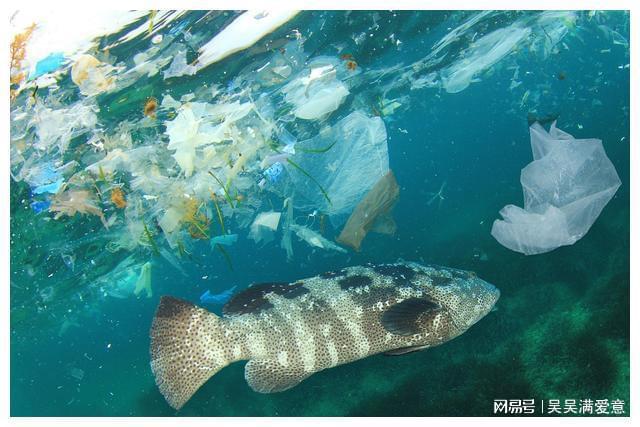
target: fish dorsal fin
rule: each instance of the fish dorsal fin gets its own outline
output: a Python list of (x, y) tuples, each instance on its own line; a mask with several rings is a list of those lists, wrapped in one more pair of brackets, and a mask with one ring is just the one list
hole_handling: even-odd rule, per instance
[(266, 294), (273, 293), (288, 298), (294, 298), (310, 291), (303, 286), (302, 282), (291, 283), (281, 282), (272, 282), (270, 283), (262, 283), (250, 285), (248, 288), (236, 294), (224, 305), (222, 310), (224, 315), (239, 315), (249, 313), (254, 313), (274, 307), (266, 298)]
[(412, 346), (400, 348), (388, 351), (384, 353), (383, 354), (387, 356), (397, 356), (419, 351), (428, 347), (430, 347), (427, 345), (424, 345), (420, 346)]
[(425, 298), (409, 298), (392, 306), (381, 315), (381, 323), (385, 330), (395, 335), (408, 336), (420, 333), (421, 331), (419, 324), (423, 319), (425, 315), (431, 317), (439, 312), (441, 308), (437, 303)]
[(262, 393), (270, 393), (283, 391), (295, 386), (311, 375), (305, 372), (302, 366), (291, 363), (283, 357), (283, 361), (279, 361), (264, 359), (253, 359), (248, 362), (245, 367), (245, 378), (248, 384), (254, 391)]

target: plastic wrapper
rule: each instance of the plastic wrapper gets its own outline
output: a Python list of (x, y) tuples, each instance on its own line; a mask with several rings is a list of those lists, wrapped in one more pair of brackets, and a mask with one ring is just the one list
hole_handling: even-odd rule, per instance
[(399, 188), (393, 173), (391, 169), (385, 176), (381, 178), (365, 196), (356, 207), (336, 240), (340, 243), (351, 247), (359, 251), (362, 241), (369, 231), (373, 231), (384, 234), (393, 234), (396, 230), (396, 225), (391, 215), (391, 210), (397, 201), (399, 194)]
[(570, 245), (582, 238), (586, 234), (605, 206), (614, 195), (621, 183), (614, 166), (606, 155), (600, 139), (575, 139), (571, 135), (556, 128), (554, 121), (548, 133), (538, 122), (530, 128), (532, 150), (534, 160), (521, 171), (521, 180), (524, 196), (524, 209), (511, 205), (505, 206), (500, 212), (503, 219), (494, 221), (491, 233), (499, 243), (512, 250), (529, 255), (548, 252), (560, 246)]

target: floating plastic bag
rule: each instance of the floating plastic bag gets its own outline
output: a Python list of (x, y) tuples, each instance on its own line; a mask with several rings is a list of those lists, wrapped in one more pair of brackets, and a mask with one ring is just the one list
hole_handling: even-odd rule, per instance
[(466, 50), (462, 53), (461, 58), (445, 69), (441, 73), (442, 85), (445, 90), (450, 93), (457, 93), (467, 88), (474, 78), (483, 71), (489, 68), (511, 52), (521, 40), (525, 39), (531, 32), (529, 28), (520, 26), (519, 22), (505, 28), (501, 28), (490, 33), (477, 40)]
[(263, 241), (266, 243), (273, 239), (273, 232), (277, 230), (281, 214), (280, 212), (272, 212), (263, 212), (257, 215), (251, 226), (249, 236), (251, 238), (257, 243)]
[(340, 121), (330, 130), (310, 140), (296, 144), (296, 153), (288, 161), (287, 169), (296, 191), (294, 207), (304, 210), (308, 209), (322, 211), (329, 216), (334, 226), (342, 225), (357, 204), (379, 179), (389, 171), (385, 123), (378, 117), (371, 118), (359, 111), (355, 111)]
[(505, 206), (499, 213), (505, 219), (494, 221), (491, 233), (502, 245), (515, 251), (530, 255), (548, 252), (560, 246), (571, 245), (584, 236), (595, 221), (604, 207), (614, 195), (621, 183), (613, 165), (607, 157), (600, 139), (576, 139), (571, 135), (556, 128), (554, 121), (548, 134), (540, 124), (536, 123), (530, 127), (531, 143), (534, 160), (521, 171), (521, 182), (524, 194), (524, 209), (511, 205)]
[(373, 231), (385, 234), (394, 234), (397, 226), (391, 216), (390, 212), (397, 200), (399, 195), (399, 188), (393, 173), (391, 169), (385, 176), (381, 178), (359, 203), (349, 218), (341, 233), (336, 240), (343, 245), (351, 246), (354, 250), (359, 250), (362, 241), (369, 231)]
[(147, 262), (142, 265), (139, 276), (135, 284), (134, 295), (137, 296), (144, 291), (147, 298), (152, 298), (151, 277), (151, 262)]
[(338, 61), (332, 59), (332, 61), (317, 60), (311, 64), (309, 69), (304, 71), (282, 89), (286, 101), (294, 106), (294, 113), (296, 117), (308, 120), (323, 119), (338, 108), (342, 104), (349, 93), (348, 89), (344, 83), (336, 78)]

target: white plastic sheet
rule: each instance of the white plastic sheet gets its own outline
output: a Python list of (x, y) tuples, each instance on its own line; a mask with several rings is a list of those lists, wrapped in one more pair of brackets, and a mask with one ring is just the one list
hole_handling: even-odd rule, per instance
[(554, 121), (548, 133), (541, 125), (536, 123), (530, 127), (531, 143), (534, 160), (522, 170), (521, 179), (524, 195), (524, 209), (511, 205), (506, 206), (499, 212), (504, 219), (494, 221), (491, 233), (504, 247), (529, 255), (548, 252), (558, 247), (573, 244), (586, 234), (605, 206), (614, 195), (621, 183), (614, 167), (604, 151), (601, 140), (595, 139), (576, 139), (571, 135), (556, 128)]

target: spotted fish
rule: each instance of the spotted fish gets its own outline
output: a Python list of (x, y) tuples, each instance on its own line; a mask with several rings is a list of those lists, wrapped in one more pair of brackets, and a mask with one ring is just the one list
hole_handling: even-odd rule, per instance
[(157, 385), (169, 404), (176, 409), (181, 408), (210, 377), (232, 362), (246, 360), (245, 379), (253, 390), (263, 393), (283, 391), (293, 387), (316, 372), (380, 353), (398, 355), (438, 345), (459, 336), (491, 310), (501, 294), (496, 287), (480, 279), (473, 273), (450, 268), (404, 262), (392, 264), (355, 266), (290, 283), (266, 283), (253, 285), (233, 296), (224, 306), (222, 318), (188, 302), (169, 296), (162, 297), (151, 327), (151, 366)]

